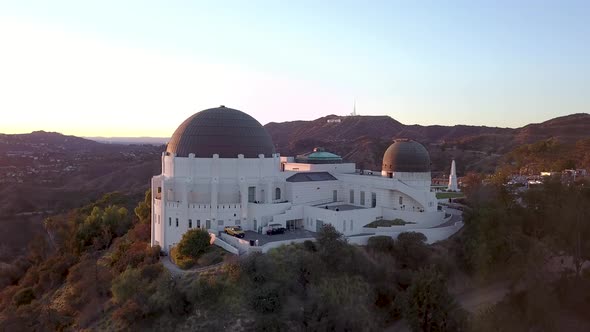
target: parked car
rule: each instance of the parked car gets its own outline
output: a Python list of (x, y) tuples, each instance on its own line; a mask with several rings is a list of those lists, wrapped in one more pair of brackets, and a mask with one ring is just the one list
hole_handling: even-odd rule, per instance
[(266, 232), (268, 234), (266, 235), (282, 234), (284, 233), (286, 229), (280, 224), (270, 224), (270, 226), (269, 224)]
[(226, 234), (234, 236), (239, 238), (243, 238), (245, 235), (245, 233), (240, 226), (227, 226), (223, 229)]

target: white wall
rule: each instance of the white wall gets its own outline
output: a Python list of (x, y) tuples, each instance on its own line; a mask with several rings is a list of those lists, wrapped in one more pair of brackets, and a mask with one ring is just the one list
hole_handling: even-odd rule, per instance
[(335, 180), (330, 181), (320, 181), (298, 182), (286, 182), (287, 195), (287, 199), (291, 201), (294, 205), (307, 203), (316, 204), (331, 202), (333, 197), (333, 190), (340, 190), (340, 182)]
[(401, 231), (389, 232), (384, 232), (382, 233), (369, 235), (348, 237), (348, 242), (352, 244), (361, 245), (367, 245), (369, 238), (376, 236), (389, 236), (395, 239), (403, 232), (414, 232), (421, 233), (425, 235), (427, 239), (426, 243), (431, 244), (438, 241), (444, 240), (448, 238), (460, 230), (463, 225), (462, 223), (458, 223), (451, 226), (437, 228), (421, 229), (414, 229)]
[(215, 237), (214, 244), (226, 250), (227, 251), (236, 255), (239, 255), (239, 250), (220, 238), (219, 237)]

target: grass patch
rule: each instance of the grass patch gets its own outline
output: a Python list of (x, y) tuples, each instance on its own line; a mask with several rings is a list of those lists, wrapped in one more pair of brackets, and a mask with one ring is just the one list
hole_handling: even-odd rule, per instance
[(464, 195), (463, 193), (453, 192), (437, 192), (436, 194), (436, 198), (438, 199), (442, 199), (455, 198), (464, 197)]
[(372, 228), (383, 227), (398, 226), (402, 226), (408, 224), (416, 224), (413, 222), (407, 222), (401, 219), (397, 218), (393, 220), (380, 219), (382, 220), (376, 220), (364, 226), (365, 227)]

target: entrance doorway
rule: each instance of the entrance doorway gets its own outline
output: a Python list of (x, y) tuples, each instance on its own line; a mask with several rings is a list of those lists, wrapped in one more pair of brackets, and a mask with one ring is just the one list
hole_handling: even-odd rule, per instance
[(287, 220), (286, 223), (286, 227), (288, 230), (292, 230), (299, 229), (303, 228), (303, 221), (302, 219), (299, 219), (295, 220)]

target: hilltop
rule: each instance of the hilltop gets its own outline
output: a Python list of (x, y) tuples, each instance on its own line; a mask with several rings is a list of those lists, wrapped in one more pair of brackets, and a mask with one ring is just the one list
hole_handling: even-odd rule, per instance
[(433, 171), (447, 172), (451, 158), (457, 158), (460, 172), (473, 171), (492, 172), (501, 160), (501, 157), (521, 145), (535, 143), (542, 140), (551, 139), (568, 145), (590, 137), (590, 114), (580, 113), (556, 118), (537, 124), (530, 124), (520, 128), (506, 128), (462, 125), (448, 126), (433, 125), (429, 126), (403, 124), (388, 116), (342, 116), (331, 115), (310, 121), (297, 121), (277, 123), (268, 123), (265, 127), (273, 139), (278, 151), (283, 155), (294, 155), (307, 152), (317, 145), (337, 153), (367, 169), (380, 169), (382, 154), (392, 141), (397, 138), (411, 138), (424, 144), (429, 151), (433, 162)]

